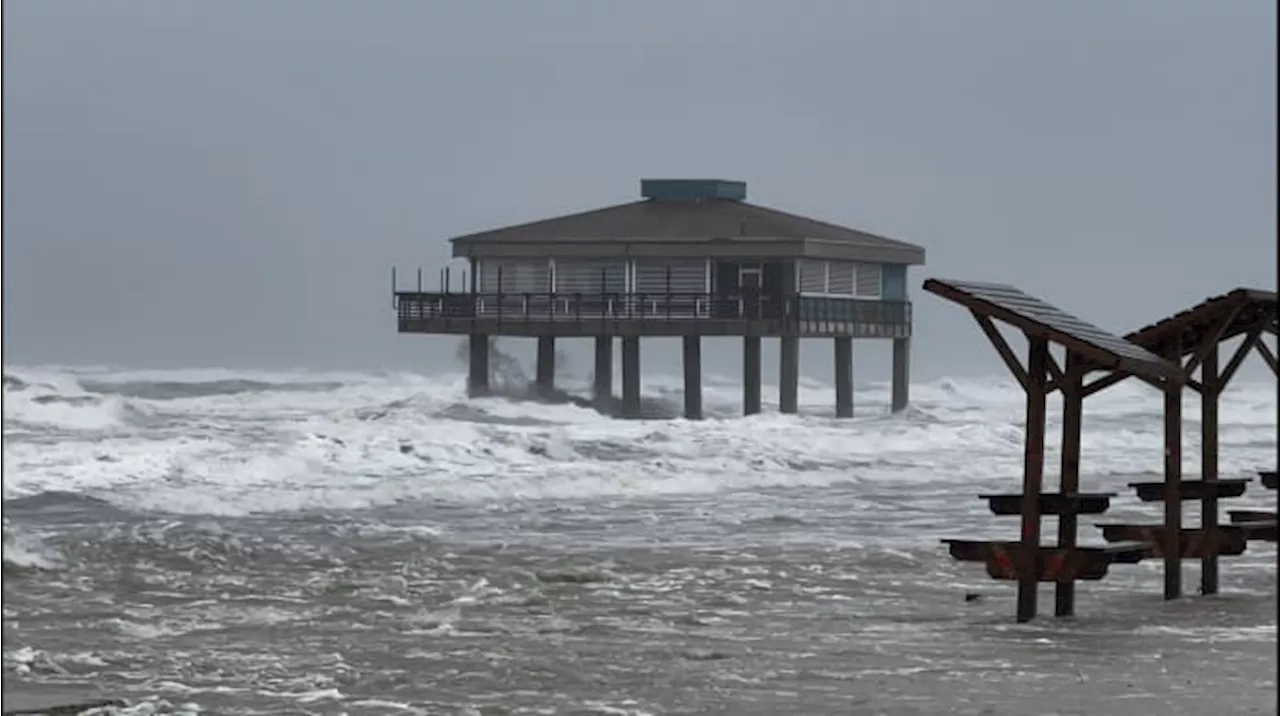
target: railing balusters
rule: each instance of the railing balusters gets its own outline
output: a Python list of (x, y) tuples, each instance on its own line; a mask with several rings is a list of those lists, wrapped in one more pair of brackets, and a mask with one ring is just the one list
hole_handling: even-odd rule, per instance
[(405, 291), (395, 293), (395, 311), (403, 330), (422, 330), (429, 322), (445, 319), (491, 320), (500, 324), (512, 320), (510, 299), (519, 296), (519, 321), (542, 321), (655, 320), (659, 321), (704, 320), (732, 321), (753, 320), (777, 321), (788, 327), (807, 326), (808, 330), (823, 333), (834, 330), (868, 337), (908, 335), (913, 307), (909, 302), (880, 301), (797, 295), (777, 296), (755, 292), (747, 294), (671, 293), (655, 294), (614, 292), (558, 294), (550, 293), (490, 294)]

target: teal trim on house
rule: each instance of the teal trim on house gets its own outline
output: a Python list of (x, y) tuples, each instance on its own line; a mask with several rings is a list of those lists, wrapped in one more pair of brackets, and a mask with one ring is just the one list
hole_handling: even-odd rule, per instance
[(801, 321), (825, 321), (879, 323), (908, 323), (910, 319), (910, 304), (899, 301), (883, 301), (846, 298), (800, 296), (798, 312)]
[(641, 179), (641, 193), (644, 198), (653, 200), (686, 201), (716, 199), (743, 201), (746, 197), (746, 182), (716, 179)]
[(907, 276), (907, 264), (882, 264), (882, 283), (881, 298), (886, 301), (908, 301)]

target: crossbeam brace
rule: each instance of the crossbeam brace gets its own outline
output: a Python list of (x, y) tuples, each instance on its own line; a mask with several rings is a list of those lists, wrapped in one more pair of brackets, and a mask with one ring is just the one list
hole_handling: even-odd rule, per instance
[(1241, 308), (1236, 307), (1221, 319), (1211, 330), (1210, 334), (1201, 339), (1201, 345), (1185, 366), (1185, 373), (1188, 377), (1193, 374), (1209, 353), (1222, 341), (1222, 337), (1240, 312)]
[(1005, 364), (1024, 391), (1029, 390), (1030, 384), (1028, 374), (1006, 340), (989, 317), (971, 310), (972, 314), (983, 332), (991, 343)]
[(1244, 339), (1223, 369), (1219, 381), (1219, 388), (1225, 388), (1240, 367), (1250, 351), (1256, 345), (1260, 344), (1260, 337), (1270, 319), (1264, 322), (1260, 322), (1251, 327)]
[(1254, 346), (1257, 351), (1270, 368), (1274, 374), (1280, 377), (1280, 362), (1278, 362), (1276, 354), (1272, 352), (1271, 348), (1259, 337), (1255, 342)]

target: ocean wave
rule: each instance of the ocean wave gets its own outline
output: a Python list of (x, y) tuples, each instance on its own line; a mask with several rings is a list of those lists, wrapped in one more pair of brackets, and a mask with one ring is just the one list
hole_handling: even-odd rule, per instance
[(150, 400), (169, 400), (250, 393), (281, 392), (320, 392), (336, 390), (344, 385), (340, 382), (324, 381), (276, 382), (245, 379), (227, 379), (189, 382), (179, 381), (152, 381), (130, 380), (116, 382), (85, 378), (78, 382), (85, 391), (92, 393)]
[[(191, 372), (115, 373), (5, 368), (4, 496), (22, 510), (52, 509), (32, 496), (56, 503), (67, 495), (104, 500), (123, 510), (180, 514), (240, 514), (362, 508), (423, 500), (471, 502), (713, 493), (745, 489), (825, 486), (889, 480), (920, 483), (1010, 479), (1021, 473), (1023, 395), (1012, 381), (947, 379), (913, 386), (913, 406), (902, 414), (888, 414), (889, 386), (883, 382), (858, 385), (854, 420), (834, 420), (831, 387), (807, 378), (800, 387), (801, 416), (767, 413), (741, 418), (741, 385), (730, 377), (708, 376), (704, 393), (705, 421), (679, 419), (679, 377), (651, 376), (643, 389), (652, 419), (612, 420), (616, 407), (589, 400), (590, 378), (565, 378), (555, 393), (538, 392), (511, 379), (496, 397), (466, 400), (462, 375)], [(1087, 481), (1158, 469), (1163, 455), (1160, 396), (1142, 386), (1122, 384), (1092, 398), (1086, 408), (1084, 444)], [(1223, 474), (1248, 473), (1273, 461), (1276, 401), (1274, 386), (1239, 384), (1224, 395), (1222, 405)], [(1189, 421), (1184, 458), (1189, 475), (1197, 470), (1198, 429)], [(1060, 426), (1051, 400), (1050, 433)], [(766, 402), (776, 402), (776, 386), (764, 389)], [(1052, 446), (1046, 458), (1052, 474), (1057, 457)], [(1189, 401), (1188, 416), (1199, 413)]]
[(6, 576), (17, 576), (33, 570), (46, 571), (57, 569), (62, 558), (57, 550), (46, 543), (40, 536), (11, 524), (7, 516), (3, 523), (3, 568)]

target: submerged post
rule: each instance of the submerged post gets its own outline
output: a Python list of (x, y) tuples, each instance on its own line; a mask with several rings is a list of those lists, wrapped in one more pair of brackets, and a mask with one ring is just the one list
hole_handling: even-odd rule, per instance
[(1217, 529), (1218, 515), (1217, 484), (1219, 480), (1219, 460), (1218, 409), (1221, 389), (1218, 373), (1218, 344), (1214, 343), (1208, 350), (1201, 363), (1201, 427), (1202, 433), (1201, 478), (1206, 484), (1201, 503), (1201, 524), (1207, 549), (1201, 558), (1201, 593), (1208, 595), (1218, 593), (1219, 572), (1218, 557), (1219, 533)]
[(593, 382), (593, 398), (598, 401), (604, 401), (612, 398), (613, 374), (613, 346), (614, 340), (612, 336), (595, 336)]
[(468, 387), (468, 396), (472, 398), (489, 396), (490, 392), (490, 345), (489, 336), (485, 334), (471, 333), (469, 339), (468, 354), (469, 358)]
[(853, 362), (852, 337), (839, 336), (834, 338), (834, 357), (835, 409), (837, 418), (853, 418)]
[(893, 340), (892, 359), (892, 387), (891, 408), (892, 412), (900, 412), (906, 409), (909, 403), (910, 371), (910, 338), (897, 338)]
[(1181, 595), (1181, 515), (1182, 511), (1181, 494), (1181, 480), (1182, 426), (1181, 403), (1182, 394), (1180, 381), (1167, 380), (1164, 385), (1164, 476), (1163, 497), (1165, 514), (1163, 539), (1164, 599), (1169, 600), (1177, 598)]
[(538, 336), (537, 341), (537, 350), (535, 371), (536, 375), (535, 382), (537, 390), (545, 395), (554, 389), (554, 379), (556, 366), (555, 343), (555, 336)]
[(695, 335), (685, 335), (683, 340), (684, 400), (684, 414), (687, 419), (696, 420), (703, 418), (702, 397), (701, 356), (701, 346), (700, 337)]
[(798, 412), (799, 354), (800, 340), (798, 336), (792, 335), (785, 335), (780, 338), (779, 410), (784, 414), (794, 414)]
[[(1065, 505), (1079, 493), (1079, 483), (1083, 406), (1083, 372), (1068, 351), (1064, 368), (1065, 378), (1061, 386), (1063, 398), (1063, 415), (1060, 469), (1060, 492)], [(1078, 532), (1078, 514), (1076, 509), (1065, 509), (1058, 515), (1058, 547), (1074, 551), (1077, 544)], [(1061, 617), (1074, 615), (1075, 584), (1073, 580), (1059, 581), (1055, 584), (1055, 616)]]
[(743, 399), (745, 416), (761, 413), (761, 338), (757, 336), (746, 336), (743, 340)]
[(623, 336), (622, 341), (622, 410), (624, 417), (633, 418), (640, 416), (641, 377), (640, 338), (636, 336)]
[(1021, 498), (1021, 540), (1018, 565), (1017, 622), (1028, 622), (1037, 614), (1037, 591), (1039, 576), (1039, 554), (1041, 527), (1041, 497), (1044, 467), (1044, 453), (1046, 418), (1046, 393), (1049, 355), (1047, 338), (1028, 336), (1029, 346), (1026, 393), (1027, 397), (1026, 413), (1023, 490)]

